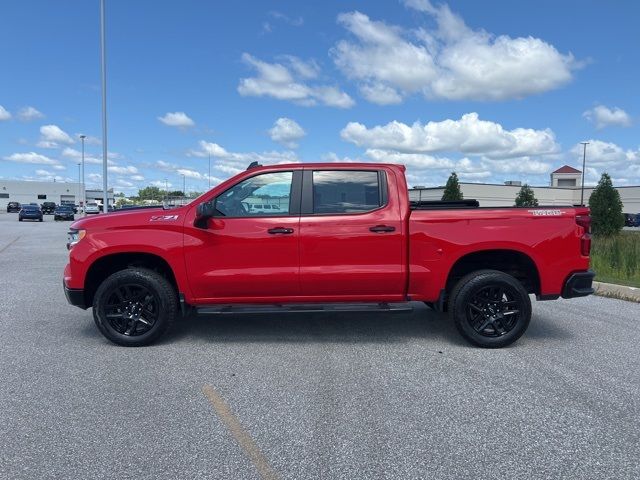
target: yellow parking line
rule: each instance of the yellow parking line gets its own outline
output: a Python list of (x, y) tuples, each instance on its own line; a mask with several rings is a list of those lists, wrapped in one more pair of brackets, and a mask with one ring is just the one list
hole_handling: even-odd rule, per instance
[(248, 432), (244, 429), (239, 421), (225, 401), (216, 391), (211, 385), (205, 385), (202, 390), (204, 394), (212, 405), (221, 421), (224, 423), (240, 446), (244, 451), (258, 471), (262, 479), (267, 480), (277, 480), (279, 477), (269, 464), (267, 459), (253, 440)]

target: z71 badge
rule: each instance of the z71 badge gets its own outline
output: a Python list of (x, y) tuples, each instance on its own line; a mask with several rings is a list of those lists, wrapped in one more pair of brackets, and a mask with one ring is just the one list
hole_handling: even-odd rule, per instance
[(173, 221), (178, 220), (179, 215), (157, 215), (150, 217), (150, 221)]

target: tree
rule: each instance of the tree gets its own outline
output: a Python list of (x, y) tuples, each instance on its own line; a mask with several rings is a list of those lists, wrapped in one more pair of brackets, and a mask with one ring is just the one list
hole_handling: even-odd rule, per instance
[(613, 186), (610, 176), (605, 172), (601, 177), (596, 188), (593, 191), (589, 199), (589, 206), (591, 210), (592, 226), (592, 230), (595, 235), (610, 236), (618, 233), (624, 225), (624, 217), (622, 213), (623, 206), (620, 197), (619, 193)]
[(149, 186), (139, 190), (139, 195), (140, 200), (147, 200), (162, 201), (165, 196), (165, 192), (161, 190), (156, 186)]
[(463, 200), (463, 195), (460, 189), (457, 174), (454, 172), (452, 172), (446, 183), (442, 198), (443, 201), (448, 201)]
[(515, 207), (535, 207), (539, 205), (538, 201), (536, 198), (532, 189), (529, 185), (525, 183), (521, 188), (517, 195), (515, 199)]

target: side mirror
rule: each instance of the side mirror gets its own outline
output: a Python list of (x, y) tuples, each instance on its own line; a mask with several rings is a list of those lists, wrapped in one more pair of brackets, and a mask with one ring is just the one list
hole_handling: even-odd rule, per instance
[(196, 215), (194, 225), (199, 228), (207, 229), (207, 223), (208, 219), (214, 216), (216, 211), (215, 206), (215, 200), (210, 202), (205, 202), (198, 205), (196, 209)]

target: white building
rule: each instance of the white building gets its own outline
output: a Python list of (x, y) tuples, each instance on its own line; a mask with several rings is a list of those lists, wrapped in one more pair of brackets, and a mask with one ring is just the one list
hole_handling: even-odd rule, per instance
[[(54, 202), (58, 205), (63, 204), (75, 204), (80, 205), (82, 200), (82, 187), (80, 183), (23, 181), (17, 180), (10, 180), (0, 179), (0, 211), (6, 211), (7, 204), (13, 201), (21, 204), (36, 203), (39, 205), (46, 201)], [(86, 190), (87, 202), (94, 201), (102, 205), (103, 197), (103, 190)], [(109, 203), (113, 205), (113, 189), (108, 190)]]
[[(531, 187), (540, 205), (553, 205), (564, 206), (579, 205), (581, 200), (581, 172), (569, 166), (563, 166), (551, 174), (550, 182), (551, 186)], [(460, 188), (465, 199), (477, 199), (482, 207), (513, 206), (520, 187), (514, 181), (503, 184), (489, 184), (460, 182)], [(616, 187), (622, 200), (624, 213), (640, 213), (640, 186), (630, 186), (626, 187)], [(444, 187), (423, 188), (410, 188), (409, 195), (411, 201), (426, 200), (440, 200), (444, 191)], [(588, 200), (595, 187), (584, 187), (584, 203), (588, 206)]]

